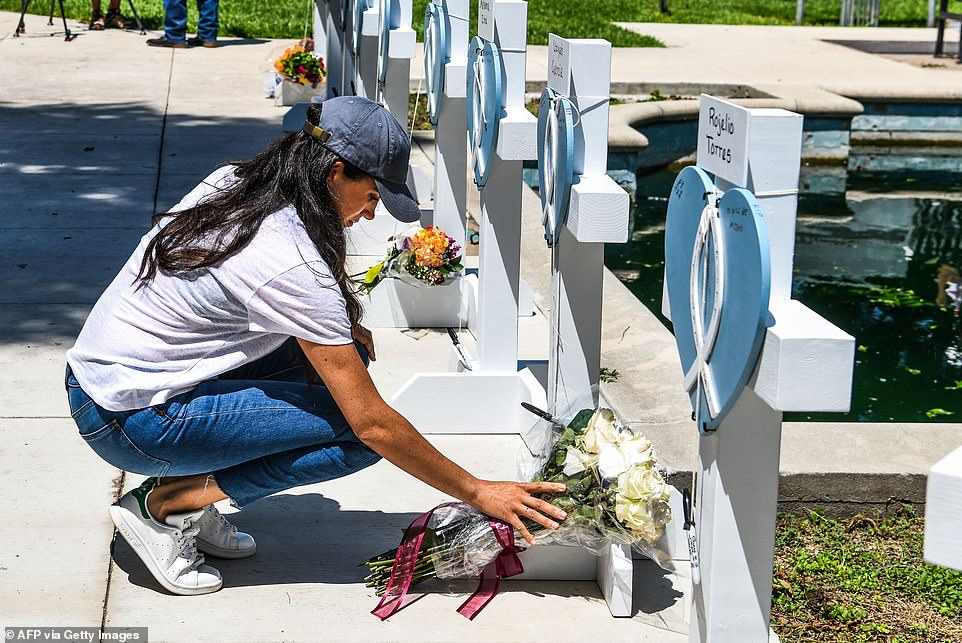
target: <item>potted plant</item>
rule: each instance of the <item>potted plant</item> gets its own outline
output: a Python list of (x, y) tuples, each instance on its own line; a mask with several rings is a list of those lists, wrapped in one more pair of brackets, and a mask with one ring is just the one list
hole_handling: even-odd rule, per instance
[(322, 96), (326, 94), (326, 81), (327, 71), (322, 57), (313, 53), (312, 41), (307, 43), (303, 41), (285, 50), (283, 54), (276, 59), (274, 66), (280, 80), (275, 89), (275, 104), (279, 106), (292, 105), (299, 102), (310, 102), (314, 96)]
[(466, 315), (462, 280), (464, 272), (460, 244), (434, 225), (424, 229), (413, 225), (407, 232), (395, 238), (385, 258), (369, 268), (357, 282), (360, 291), (368, 295), (364, 300), (366, 324), (373, 328), (394, 327), (442, 327), (457, 326)]

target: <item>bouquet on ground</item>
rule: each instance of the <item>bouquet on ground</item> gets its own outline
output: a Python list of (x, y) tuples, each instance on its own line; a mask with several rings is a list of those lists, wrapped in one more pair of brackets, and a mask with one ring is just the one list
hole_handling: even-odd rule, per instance
[(305, 85), (309, 84), (314, 88), (326, 78), (327, 72), (323, 58), (309, 50), (301, 42), (285, 50), (283, 54), (278, 57), (274, 64), (274, 68), (283, 79), (296, 83)]
[(461, 248), (454, 239), (435, 226), (430, 226), (423, 229), (415, 229), (396, 239), (384, 260), (371, 267), (359, 283), (360, 290), (369, 294), (380, 282), (389, 277), (398, 278), (417, 286), (425, 285), (436, 286), (449, 282), (452, 277), (463, 270), (460, 253)]
[[(650, 441), (619, 423), (610, 409), (583, 409), (565, 428), (555, 424), (540, 456), (536, 456), (534, 481), (563, 482), (568, 490), (559, 494), (543, 494), (540, 498), (564, 510), (568, 516), (555, 531), (523, 518), (523, 522), (538, 543), (580, 546), (598, 555), (609, 543), (629, 544), (665, 568), (671, 567), (667, 552), (659, 541), (671, 518), (668, 485), (660, 474)], [(370, 571), (365, 581), (384, 597), (374, 613), (384, 619), (402, 607), (408, 586), (433, 578), (450, 579), (481, 575), (482, 587), (458, 610), (470, 619), (495, 595), (498, 579), (524, 571), (516, 554), (522, 549), (514, 544), (518, 539), (509, 525), (492, 519), (463, 503), (446, 503), (419, 517), (407, 530), (400, 546), (365, 562)]]

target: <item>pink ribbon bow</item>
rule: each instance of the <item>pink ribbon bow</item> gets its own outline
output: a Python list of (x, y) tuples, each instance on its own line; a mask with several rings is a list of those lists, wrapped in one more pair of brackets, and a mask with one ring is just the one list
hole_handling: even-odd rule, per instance
[(517, 553), (524, 550), (515, 545), (513, 528), (501, 521), (492, 520), (488, 522), (496, 538), (502, 549), (496, 559), (490, 563), (482, 570), (478, 588), (471, 597), (464, 602), (457, 610), (461, 615), (471, 620), (492, 600), (499, 590), (501, 579), (510, 577), (523, 572), (523, 566)]
[[(448, 503), (438, 506), (415, 519), (406, 530), (398, 549), (387, 588), (373, 614), (383, 621), (398, 612), (410, 602), (405, 600), (412, 581), (418, 553), (424, 538), (426, 527), (435, 510), (456, 504)], [(456, 610), (471, 621), (494, 597), (500, 589), (500, 580), (522, 573), (524, 569), (517, 553), (524, 550), (515, 545), (513, 529), (502, 521), (490, 520), (489, 525), (502, 549), (498, 556), (482, 570), (478, 589)]]

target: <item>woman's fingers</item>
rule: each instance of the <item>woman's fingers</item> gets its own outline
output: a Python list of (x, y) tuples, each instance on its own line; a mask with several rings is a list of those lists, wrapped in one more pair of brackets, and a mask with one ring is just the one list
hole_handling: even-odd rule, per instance
[(567, 516), (566, 512), (548, 502), (537, 498), (532, 497), (526, 503), (528, 507), (538, 511), (545, 515), (553, 517), (559, 520), (564, 520)]
[(532, 482), (523, 484), (526, 491), (530, 493), (559, 493), (567, 490), (567, 486), (563, 483), (541, 482)]
[(376, 361), (376, 353), (373, 339), (373, 335), (369, 329), (361, 325), (358, 325), (353, 328), (352, 335), (354, 339), (363, 345), (372, 361)]
[(539, 502), (535, 499), (531, 498), (526, 501), (527, 505), (517, 513), (518, 515), (529, 520), (537, 523), (549, 529), (557, 529), (560, 525), (547, 514), (555, 513), (554, 509), (543, 509), (539, 510), (532, 507), (532, 504)]
[(567, 489), (564, 484), (552, 483), (482, 482), (485, 491), (477, 501), (476, 508), (489, 515), (499, 518), (511, 526), (530, 544), (534, 545), (534, 538), (529, 528), (534, 523), (548, 529), (559, 529), (558, 521), (566, 519), (566, 512), (531, 494), (536, 493), (556, 493)]
[(513, 526), (529, 545), (535, 545), (535, 540), (534, 536), (530, 533), (521, 520), (517, 520)]

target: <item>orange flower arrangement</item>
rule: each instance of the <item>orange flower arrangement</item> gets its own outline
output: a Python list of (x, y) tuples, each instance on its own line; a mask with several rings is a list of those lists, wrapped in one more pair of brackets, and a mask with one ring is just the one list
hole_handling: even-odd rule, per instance
[(450, 260), (444, 256), (451, 243), (449, 237), (435, 225), (419, 231), (410, 238), (410, 249), (414, 252), (417, 263), (430, 268), (435, 268)]
[(429, 226), (406, 235), (392, 247), (383, 261), (371, 267), (360, 282), (360, 289), (367, 294), (386, 277), (403, 277), (407, 275), (414, 278), (415, 283), (422, 282), (428, 285), (440, 285), (446, 282), (448, 277), (463, 270), (460, 254), (461, 247), (443, 231), (435, 226)]
[(287, 49), (275, 62), (274, 68), (281, 76), (290, 81), (301, 84), (309, 84), (314, 87), (326, 78), (327, 72), (322, 58), (309, 52), (301, 43)]

